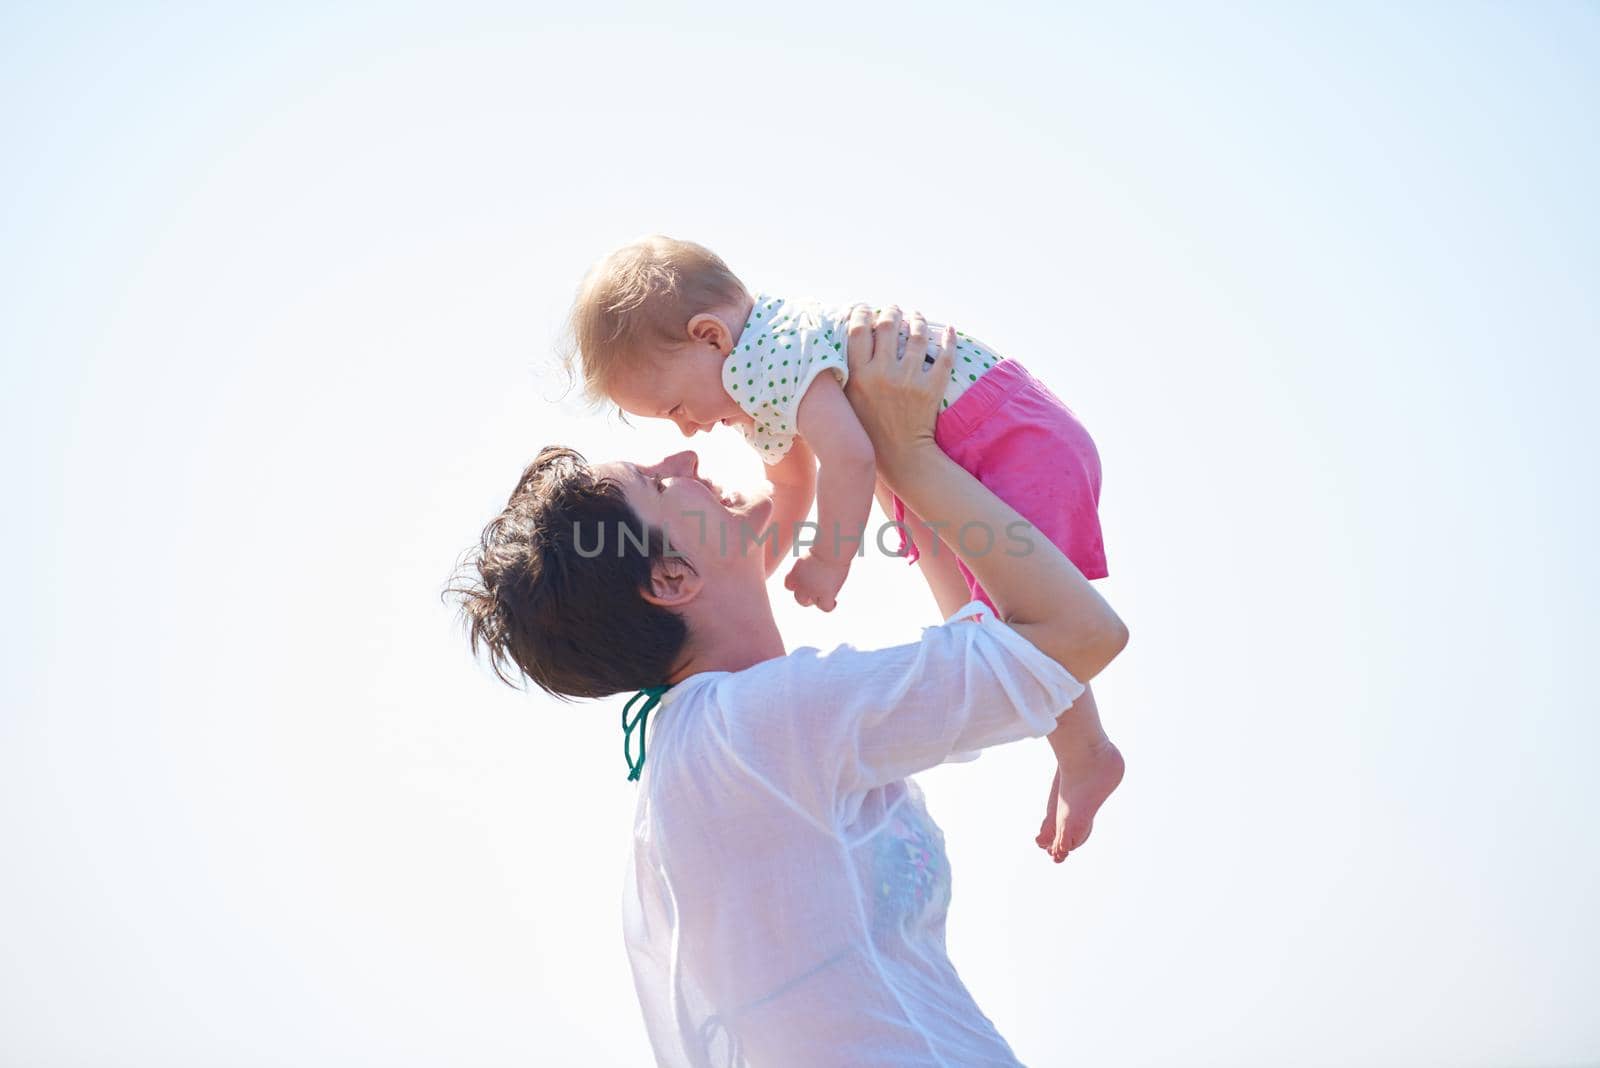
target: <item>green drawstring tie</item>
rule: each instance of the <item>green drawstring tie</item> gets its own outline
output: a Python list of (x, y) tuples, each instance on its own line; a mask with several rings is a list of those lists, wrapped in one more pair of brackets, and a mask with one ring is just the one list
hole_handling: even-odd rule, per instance
[[(629, 699), (622, 712), (622, 725), (624, 732), (624, 755), (629, 767), (628, 781), (638, 781), (645, 761), (645, 740), (647, 717), (670, 687), (666, 686), (645, 687)], [(639, 755), (636, 763), (631, 756), (631, 739), (635, 728), (639, 729)], [(630, 724), (629, 715), (634, 705), (642, 698), (646, 699), (644, 705)]]

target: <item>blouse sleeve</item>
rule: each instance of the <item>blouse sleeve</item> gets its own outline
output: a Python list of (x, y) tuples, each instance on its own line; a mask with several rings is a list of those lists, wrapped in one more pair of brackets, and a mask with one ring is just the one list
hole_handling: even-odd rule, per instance
[(825, 654), (807, 648), (727, 677), (717, 695), (721, 731), (730, 753), (777, 793), (818, 820), (831, 821), (842, 799), (937, 765), (960, 753), (1050, 733), (1058, 716), (1085, 691), (1072, 675), (1001, 621), (982, 602), (972, 602), (940, 626), (926, 628), (919, 642), (871, 652), (843, 646)]

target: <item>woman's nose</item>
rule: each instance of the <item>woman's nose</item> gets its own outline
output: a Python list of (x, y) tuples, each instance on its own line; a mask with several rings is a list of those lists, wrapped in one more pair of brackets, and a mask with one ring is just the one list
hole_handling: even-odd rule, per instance
[[(690, 450), (685, 450), (665, 458), (661, 463), (661, 467), (671, 474), (694, 476), (697, 472), (698, 457), (696, 453)], [(686, 435), (691, 434), (693, 430), (685, 430)]]

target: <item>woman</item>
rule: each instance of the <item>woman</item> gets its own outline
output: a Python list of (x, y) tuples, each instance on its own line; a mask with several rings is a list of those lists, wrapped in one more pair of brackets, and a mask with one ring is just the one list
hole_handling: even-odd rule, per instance
[[(627, 945), (655, 1056), (667, 1065), (1015, 1065), (1015, 1057), (959, 980), (943, 946), (950, 877), (940, 835), (907, 777), (965, 751), (1044, 734), (1128, 640), (1122, 622), (1063, 555), (1040, 537), (1027, 553), (960, 554), (1005, 618), (971, 603), (913, 644), (873, 651), (785, 652), (765, 588), (772, 552), (751, 550), (751, 531), (765, 531), (784, 501), (743, 501), (698, 478), (692, 452), (649, 465), (588, 465), (568, 450), (546, 449), (527, 472), (507, 508), (484, 532), (474, 582), (462, 589), (475, 649), (484, 645), (503, 677), (512, 665), (551, 693), (587, 697), (664, 686), (642, 771), (625, 908)], [(881, 481), (934, 529), (977, 524), (1014, 533), (1019, 516), (945, 456), (933, 441), (935, 413), (953, 356), (953, 335), (928, 363), (926, 326), (914, 318), (904, 358), (895, 358), (899, 313), (856, 311), (849, 330), (849, 398), (873, 442)]]

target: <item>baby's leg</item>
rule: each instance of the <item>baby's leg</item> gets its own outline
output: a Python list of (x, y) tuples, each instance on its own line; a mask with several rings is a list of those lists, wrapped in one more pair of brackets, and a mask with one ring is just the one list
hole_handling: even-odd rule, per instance
[[(1086, 687), (1084, 694), (1058, 717), (1056, 729), (1047, 737), (1056, 756), (1057, 767), (1047, 799), (1046, 813), (1035, 842), (1058, 863), (1090, 837), (1096, 812), (1121, 782), (1124, 771), (1123, 757), (1104, 732), (1092, 692)], [(917, 516), (906, 509), (903, 522), (919, 556), (917, 562), (937, 602), (942, 616), (947, 618), (974, 596), (954, 552)], [(880, 505), (887, 515), (893, 515), (893, 499), (880, 481), (874, 488)]]
[[(947, 618), (972, 599), (968, 583), (960, 571), (955, 554), (949, 547), (941, 543), (936, 532), (921, 521), (919, 517), (906, 510), (903, 521), (906, 531), (918, 553), (917, 563), (936, 601), (942, 618)], [(880, 480), (875, 486), (875, 495), (885, 515), (893, 516), (893, 498)]]
[(1079, 699), (1058, 717), (1056, 729), (1047, 737), (1057, 758), (1057, 771), (1047, 799), (1047, 810), (1035, 842), (1059, 864), (1071, 851), (1082, 845), (1092, 831), (1094, 817), (1100, 807), (1120, 783), (1124, 773), (1124, 762), (1120, 752), (1103, 731), (1092, 691), (1086, 687)]

